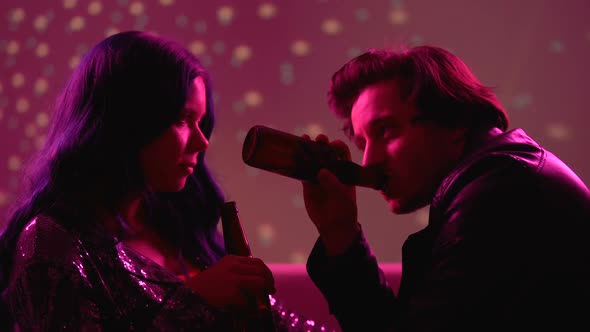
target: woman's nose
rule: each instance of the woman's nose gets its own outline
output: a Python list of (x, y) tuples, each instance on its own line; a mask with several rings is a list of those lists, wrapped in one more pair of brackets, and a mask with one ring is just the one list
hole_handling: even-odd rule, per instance
[(199, 128), (195, 128), (197, 129), (191, 134), (190, 141), (190, 146), (191, 150), (199, 151), (203, 151), (207, 149), (209, 144), (209, 142), (203, 133)]

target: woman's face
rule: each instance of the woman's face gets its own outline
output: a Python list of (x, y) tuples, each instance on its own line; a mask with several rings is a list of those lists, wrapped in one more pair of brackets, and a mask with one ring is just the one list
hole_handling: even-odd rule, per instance
[(142, 148), (140, 152), (140, 162), (144, 177), (149, 188), (156, 192), (175, 192), (183, 189), (187, 178), (193, 171), (197, 163), (198, 154), (206, 150), (209, 143), (200, 128), (199, 123), (206, 114), (206, 94), (205, 83), (201, 77), (197, 77), (193, 81), (188, 98), (178, 120), (153, 141)]

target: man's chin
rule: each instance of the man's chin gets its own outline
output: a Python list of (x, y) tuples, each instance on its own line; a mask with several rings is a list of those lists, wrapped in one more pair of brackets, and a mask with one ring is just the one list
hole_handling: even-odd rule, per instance
[(416, 202), (412, 202), (406, 201), (399, 199), (388, 199), (388, 203), (390, 208), (390, 211), (395, 214), (400, 215), (412, 213), (427, 205), (428, 204), (420, 204)]

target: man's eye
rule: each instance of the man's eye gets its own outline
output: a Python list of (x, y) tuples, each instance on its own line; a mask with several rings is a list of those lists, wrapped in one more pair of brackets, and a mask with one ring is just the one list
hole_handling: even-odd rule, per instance
[(394, 127), (388, 126), (384, 126), (380, 128), (379, 129), (376, 133), (376, 137), (383, 139), (390, 139), (396, 136), (396, 130)]
[(366, 143), (365, 140), (361, 139), (355, 139), (354, 142), (355, 145), (359, 150), (364, 151)]

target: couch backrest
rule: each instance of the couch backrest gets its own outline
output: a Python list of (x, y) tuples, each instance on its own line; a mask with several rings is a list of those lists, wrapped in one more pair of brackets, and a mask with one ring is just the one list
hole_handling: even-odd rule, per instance
[[(305, 264), (275, 264), (271, 263), (267, 265), (272, 270), (277, 291), (275, 295), (276, 299), (282, 303), (285, 307), (294, 311), (309, 319), (312, 319), (323, 324), (336, 331), (341, 331), (338, 327), (337, 322), (329, 313), (328, 305), (320, 292), (313, 283), (307, 274)], [(380, 266), (384, 273), (388, 282), (395, 292), (398, 290), (401, 277), (401, 263), (382, 263)]]

